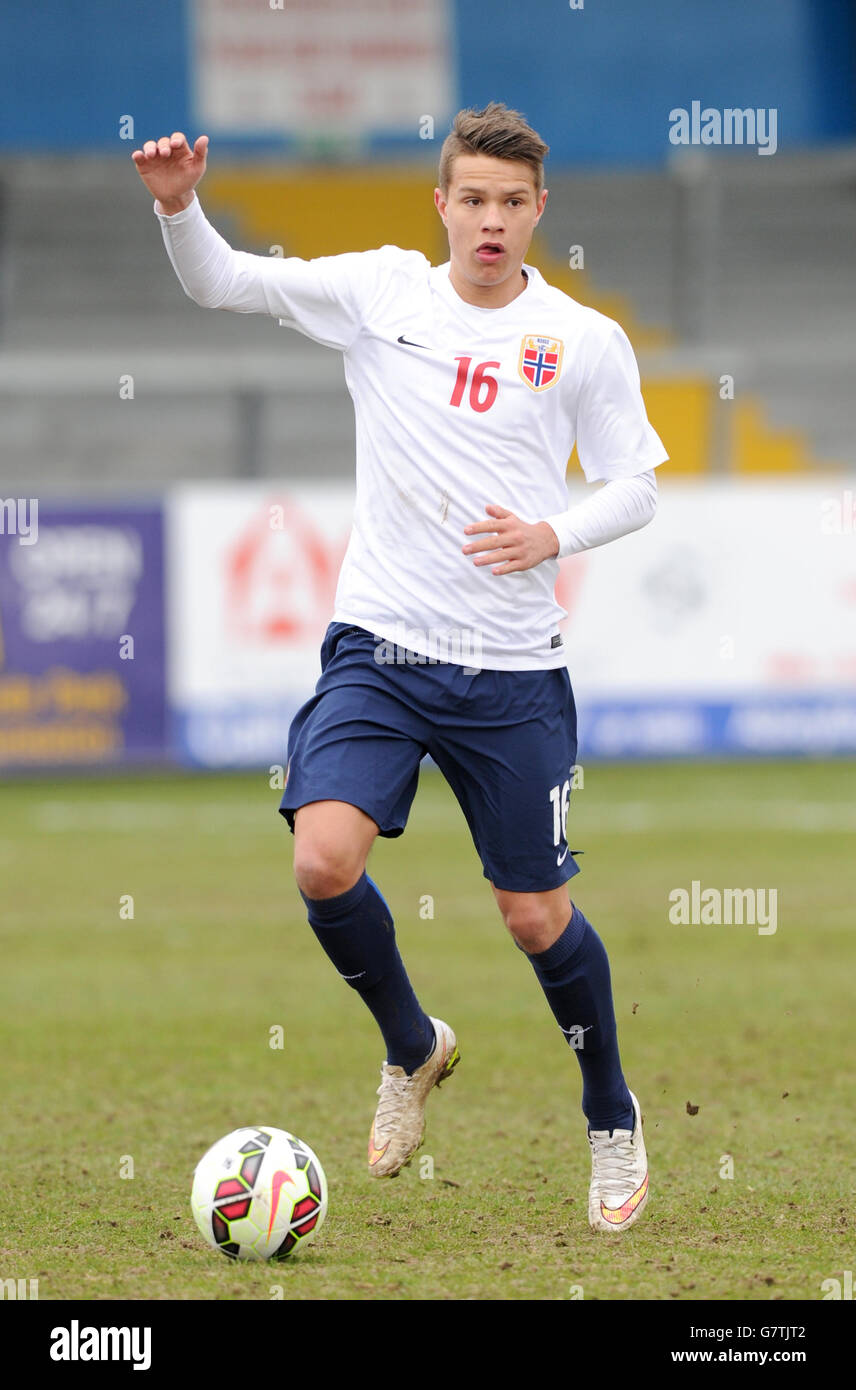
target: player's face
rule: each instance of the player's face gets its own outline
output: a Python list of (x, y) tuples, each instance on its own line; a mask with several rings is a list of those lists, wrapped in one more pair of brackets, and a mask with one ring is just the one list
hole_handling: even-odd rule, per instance
[(447, 194), (435, 189), (435, 204), (448, 231), (451, 263), (450, 279), (456, 291), (470, 302), (495, 308), (508, 303), (525, 287), (520, 271), (534, 231), (543, 212), (547, 197), (547, 190), (537, 195), (532, 171), (525, 163), (503, 160), (483, 155), (459, 155), (454, 162)]

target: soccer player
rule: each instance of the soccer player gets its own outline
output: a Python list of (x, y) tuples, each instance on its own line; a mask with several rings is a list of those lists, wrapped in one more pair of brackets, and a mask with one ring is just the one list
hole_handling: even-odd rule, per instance
[[(435, 205), (449, 235), (449, 262), (433, 267), (420, 252), (390, 246), (306, 261), (238, 253), (209, 225), (194, 191), (206, 168), (207, 136), (190, 146), (181, 132), (146, 143), (132, 155), (154, 202), (170, 260), (186, 293), (199, 305), (267, 315), (342, 353), (357, 420), (355, 515), (314, 696), (297, 712), (288, 737), (288, 777), (280, 809), (294, 833), (294, 871), (311, 926), (339, 974), (359, 994), (377, 1021), (387, 1049), (367, 1154), (370, 1174), (391, 1177), (410, 1161), (423, 1140), (426, 1098), (459, 1061), (453, 1028), (422, 1010), (398, 953), (390, 908), (365, 868), (374, 837), (402, 834), (426, 752), (434, 758), (461, 805), (497, 905), (516, 944), (527, 955), (556, 1020), (578, 1058), (592, 1164), (588, 1221), (598, 1231), (623, 1232), (639, 1218), (648, 1197), (648, 1171), (639, 1104), (622, 1074), (607, 955), (600, 937), (569, 896), (567, 882), (579, 871), (566, 839), (565, 821), (577, 752), (576, 715), (554, 593), (559, 558), (617, 539), (649, 522), (656, 508), (655, 467), (668, 457), (645, 412), (633, 349), (619, 325), (548, 284), (524, 258), (547, 201), (542, 165), (548, 148), (520, 114), (494, 102), (481, 111), (461, 111), (442, 148)], [(569, 509), (565, 472), (575, 441), (586, 480), (604, 485)]]

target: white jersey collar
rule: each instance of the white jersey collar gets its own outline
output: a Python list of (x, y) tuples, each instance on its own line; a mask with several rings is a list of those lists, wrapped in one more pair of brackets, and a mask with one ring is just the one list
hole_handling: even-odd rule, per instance
[(539, 274), (537, 270), (525, 263), (521, 267), (527, 281), (527, 285), (523, 292), (508, 304), (497, 308), (474, 305), (463, 299), (453, 287), (450, 278), (451, 261), (448, 261), (434, 268), (437, 284), (444, 296), (462, 312), (471, 311), (478, 316), (491, 315), (515, 308), (519, 304), (528, 304), (539, 280)]

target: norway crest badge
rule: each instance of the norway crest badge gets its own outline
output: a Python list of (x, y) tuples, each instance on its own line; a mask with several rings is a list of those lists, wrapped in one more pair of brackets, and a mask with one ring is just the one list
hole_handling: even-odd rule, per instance
[(519, 363), (519, 375), (533, 391), (542, 391), (553, 385), (560, 375), (564, 348), (562, 340), (538, 335), (527, 335), (522, 339)]

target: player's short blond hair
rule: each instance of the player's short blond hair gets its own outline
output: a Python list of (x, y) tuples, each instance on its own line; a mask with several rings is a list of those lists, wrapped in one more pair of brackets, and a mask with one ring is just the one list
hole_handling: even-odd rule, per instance
[(439, 185), (443, 193), (447, 193), (451, 179), (454, 160), (459, 154), (484, 154), (495, 158), (525, 163), (531, 168), (535, 184), (536, 192), (540, 196), (544, 182), (543, 162), (550, 148), (529, 124), (521, 113), (497, 102), (493, 102), (481, 110), (467, 109), (459, 111), (441, 150), (439, 166)]

